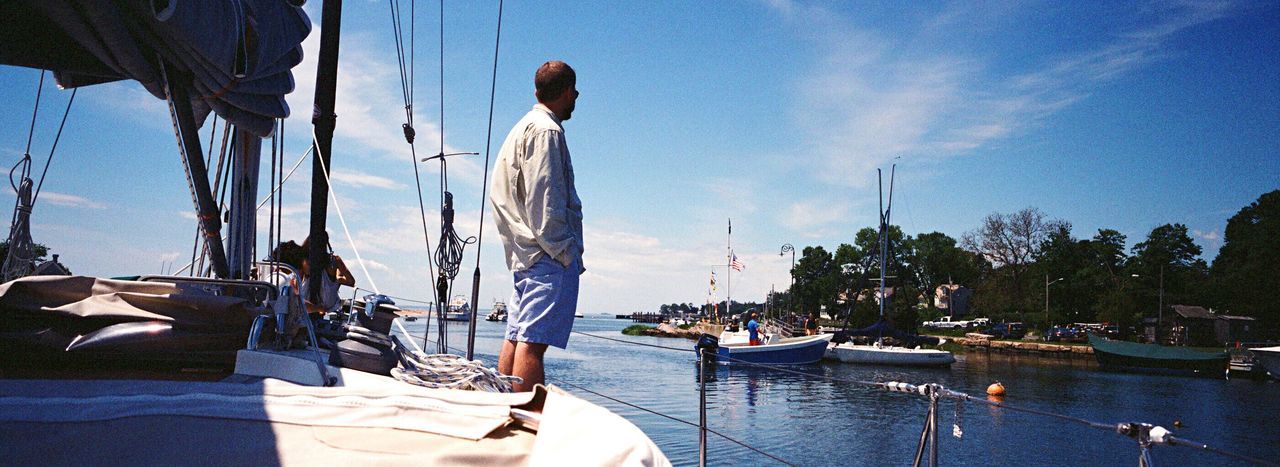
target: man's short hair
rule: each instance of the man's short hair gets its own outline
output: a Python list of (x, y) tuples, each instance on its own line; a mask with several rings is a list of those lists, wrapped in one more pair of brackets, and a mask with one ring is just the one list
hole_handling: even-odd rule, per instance
[(576, 75), (573, 69), (563, 61), (553, 60), (545, 63), (539, 67), (535, 75), (535, 96), (540, 103), (557, 98), (566, 90), (572, 88), (576, 83)]

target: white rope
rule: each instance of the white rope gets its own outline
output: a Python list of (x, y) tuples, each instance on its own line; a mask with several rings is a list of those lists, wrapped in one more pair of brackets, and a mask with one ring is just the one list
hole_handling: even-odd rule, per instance
[(313, 128), (313, 144), (316, 149), (317, 155), (317, 159), (321, 164), (322, 173), (324, 176), (329, 187), (329, 193), (350, 246), (355, 254), (359, 265), (369, 282), (375, 293), (380, 293), (379, 289), (369, 273), (359, 252), (355, 245), (344, 217), (343, 216), (337, 196), (329, 176), (329, 170), (325, 165), (323, 159), (323, 153), (319, 153), (318, 146), (318, 139)]
[[(453, 354), (435, 354), (429, 355), (421, 351), (407, 352), (401, 350), (401, 366), (392, 369), (392, 376), (403, 382), (430, 388), (455, 389), (466, 389), (490, 392), (513, 392), (512, 384), (523, 382), (520, 377), (504, 375), (476, 360), (467, 361), (464, 357)], [(407, 362), (412, 368), (403, 367)]]
[(305, 159), (311, 153), (314, 148), (308, 148), (285, 177), (281, 180), (277, 186), (273, 187), (272, 192), (265, 197), (259, 204), (256, 209), (260, 210), (265, 204), (271, 200), (273, 195), (282, 189), (284, 182), (290, 178)]
[(415, 351), (419, 353), (424, 353), (423, 349), (418, 345), (411, 335), (404, 326), (401, 318), (397, 317), (393, 322), (399, 330), (402, 335), (406, 337), (414, 348)]

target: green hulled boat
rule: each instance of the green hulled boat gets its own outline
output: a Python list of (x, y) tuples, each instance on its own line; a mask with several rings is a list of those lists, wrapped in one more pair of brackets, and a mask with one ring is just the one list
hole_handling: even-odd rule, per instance
[(1133, 371), (1220, 377), (1224, 376), (1230, 356), (1225, 352), (1210, 353), (1179, 347), (1172, 347), (1115, 340), (1090, 334), (1089, 342), (1100, 365), (1105, 368), (1126, 371)]

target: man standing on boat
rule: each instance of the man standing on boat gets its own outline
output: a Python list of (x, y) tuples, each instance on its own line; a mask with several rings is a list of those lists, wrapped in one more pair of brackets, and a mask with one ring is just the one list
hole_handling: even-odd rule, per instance
[(810, 314), (806, 319), (804, 324), (805, 334), (808, 335), (817, 335), (819, 330), (819, 318), (817, 312)]
[(762, 344), (762, 340), (760, 339), (759, 324), (757, 321), (758, 315), (755, 311), (750, 313), (750, 319), (746, 325), (749, 335), (749, 345), (753, 346)]
[(571, 118), (578, 95), (575, 71), (562, 61), (548, 61), (537, 70), (534, 81), (537, 104), (514, 126), (500, 149), (493, 175), (490, 200), (494, 208), (496, 226), (503, 242), (507, 264), (514, 277), (514, 289), (508, 312), (508, 323), (498, 365), (500, 373), (521, 377), (524, 383), (514, 385), (517, 391), (529, 391), (545, 381), (543, 356), (548, 346), (566, 348), (576, 309), (580, 274), (585, 271), (582, 262), (583, 245), (582, 206), (575, 188), (573, 170), (562, 123)]

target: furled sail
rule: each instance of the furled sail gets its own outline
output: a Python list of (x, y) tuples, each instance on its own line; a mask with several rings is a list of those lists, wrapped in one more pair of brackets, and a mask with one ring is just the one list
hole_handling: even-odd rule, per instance
[(136, 80), (155, 97), (165, 99), (164, 77), (167, 71), (172, 85), (186, 87), (199, 123), (211, 112), (260, 137), (271, 134), (273, 119), (287, 117), (290, 112), (283, 96), (295, 88), (291, 71), (302, 59), (301, 41), (311, 32), (310, 20), (302, 9), (285, 0), (76, 0), (64, 1), (21, 0), (0, 2), (0, 63), (51, 70), (63, 89), (128, 79)]

